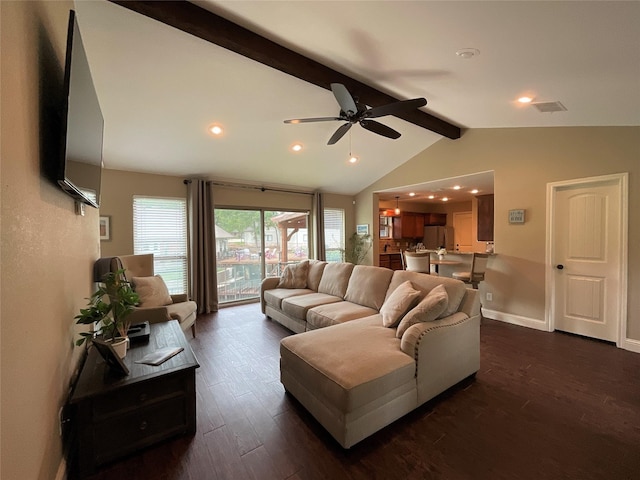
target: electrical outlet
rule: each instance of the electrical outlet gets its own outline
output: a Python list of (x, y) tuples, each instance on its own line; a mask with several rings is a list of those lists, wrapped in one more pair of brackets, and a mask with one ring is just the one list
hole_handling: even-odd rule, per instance
[(490, 302), (491, 300), (492, 302), (493, 297), (491, 292), (487, 292), (486, 295), (486, 300)]

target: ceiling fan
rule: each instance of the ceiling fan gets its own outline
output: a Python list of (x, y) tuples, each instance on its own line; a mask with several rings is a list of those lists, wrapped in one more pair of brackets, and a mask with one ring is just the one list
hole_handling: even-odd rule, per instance
[(393, 139), (398, 139), (402, 135), (395, 130), (385, 125), (371, 119), (388, 115), (392, 115), (424, 106), (428, 101), (424, 98), (419, 98), (400, 101), (372, 108), (357, 102), (344, 85), (339, 83), (331, 83), (331, 89), (341, 109), (338, 117), (327, 117), (296, 119), (285, 120), (284, 123), (292, 124), (329, 121), (343, 121), (347, 122), (338, 128), (326, 144), (332, 145), (342, 138), (356, 122), (366, 129), (381, 136)]

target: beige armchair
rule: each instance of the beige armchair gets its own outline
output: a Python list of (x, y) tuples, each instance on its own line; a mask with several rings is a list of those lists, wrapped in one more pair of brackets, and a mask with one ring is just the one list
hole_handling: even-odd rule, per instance
[[(196, 333), (195, 328), (197, 313), (197, 304), (189, 300), (186, 294), (175, 294), (170, 295), (172, 303), (160, 306), (138, 306), (131, 314), (132, 325), (145, 322), (156, 323), (167, 321), (174, 319), (179, 321), (182, 330), (187, 330), (190, 326), (194, 337)], [(154, 277), (154, 267), (153, 254), (141, 254), (102, 258), (96, 261), (94, 268), (94, 280), (99, 281), (105, 273), (124, 269), (126, 278), (132, 285), (135, 291), (136, 287), (133, 277)]]

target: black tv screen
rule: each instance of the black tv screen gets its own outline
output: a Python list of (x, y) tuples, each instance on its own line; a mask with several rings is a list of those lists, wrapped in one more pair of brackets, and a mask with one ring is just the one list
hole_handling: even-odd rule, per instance
[(104, 122), (74, 10), (71, 10), (69, 18), (65, 70), (62, 115), (62, 152), (55, 174), (55, 179), (62, 189), (77, 200), (97, 208), (100, 203), (101, 176), (103, 163), (102, 156)]

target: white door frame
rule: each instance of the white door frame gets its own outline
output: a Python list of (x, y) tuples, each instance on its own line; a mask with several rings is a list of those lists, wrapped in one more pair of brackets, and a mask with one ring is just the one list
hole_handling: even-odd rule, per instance
[(555, 252), (552, 240), (555, 234), (553, 226), (556, 214), (555, 200), (558, 189), (570, 186), (582, 186), (586, 187), (593, 183), (609, 182), (614, 181), (619, 189), (620, 221), (620, 243), (617, 249), (619, 253), (620, 268), (618, 281), (620, 286), (619, 313), (616, 345), (627, 349), (636, 350), (629, 345), (620, 345), (626, 340), (627, 324), (628, 232), (628, 173), (620, 173), (551, 183), (547, 183), (547, 193), (545, 271), (545, 323), (548, 331), (555, 331), (555, 294), (557, 277), (554, 264)]

